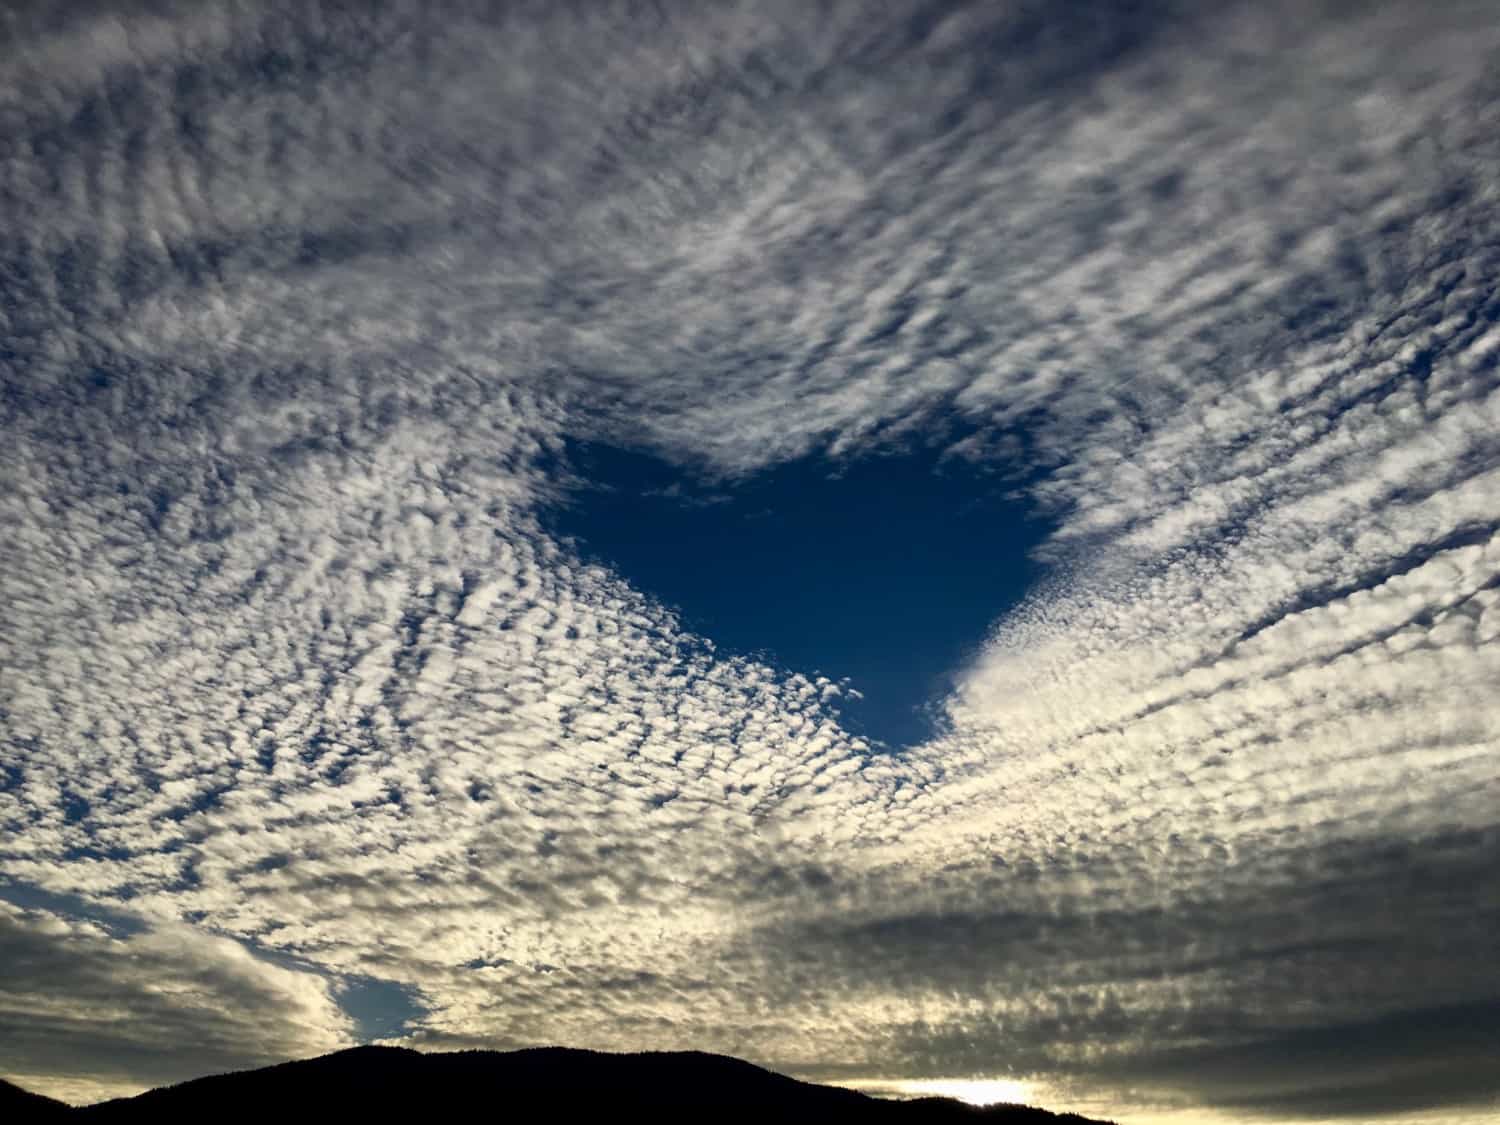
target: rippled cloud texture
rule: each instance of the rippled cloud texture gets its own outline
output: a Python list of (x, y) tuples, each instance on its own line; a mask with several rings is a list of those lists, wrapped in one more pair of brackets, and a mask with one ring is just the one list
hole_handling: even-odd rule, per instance
[[(1054, 1101), (1134, 1121), (1402, 1113), (1455, 1122), (1496, 1107), (1500, 1037), (1500, 704), (1500, 19), (1490, 3), (1090, 3), (10, 5), (0, 27), (0, 475), (0, 873), (46, 901), (0, 908), (0, 1073), (78, 1098), (338, 1047), (358, 1034), (339, 997), (355, 974), (401, 985), (425, 1012), (397, 1035), (412, 1045), (709, 1048), (823, 1079), (1028, 1076)], [(1041, 550), (1048, 577), (994, 627), (924, 744), (888, 753), (841, 726), (837, 682), (716, 649), (645, 591), (547, 533), (573, 440), (630, 445), (730, 482), (802, 457), (842, 461), (921, 442), (1011, 474), (1055, 528)]]

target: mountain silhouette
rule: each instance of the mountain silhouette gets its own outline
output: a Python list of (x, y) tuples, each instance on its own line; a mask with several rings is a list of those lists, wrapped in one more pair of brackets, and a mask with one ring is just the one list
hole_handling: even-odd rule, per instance
[(1077, 1116), (1021, 1106), (972, 1107), (946, 1098), (887, 1101), (850, 1090), (798, 1081), (734, 1058), (697, 1052), (617, 1054), (561, 1048), (538, 1048), (510, 1052), (470, 1051), (428, 1054), (404, 1048), (363, 1046), (304, 1061), (198, 1079), (76, 1109), (6, 1084), (0, 1090), (0, 1119), (10, 1122), (72, 1121), (113, 1123), (233, 1120), (355, 1120), (363, 1122), (441, 1120), (507, 1123), (540, 1121), (645, 1122), (888, 1122), (892, 1125), (963, 1122), (991, 1125), (1110, 1125)]
[(26, 1090), (0, 1078), (0, 1122), (42, 1122), (69, 1119), (75, 1111), (64, 1103)]

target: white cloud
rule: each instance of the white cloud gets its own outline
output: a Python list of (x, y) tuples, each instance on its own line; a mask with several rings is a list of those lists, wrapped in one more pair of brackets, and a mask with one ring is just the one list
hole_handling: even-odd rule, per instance
[[(1496, 433), (1493, 19), (1456, 4), (1307, 10), (960, 7), (923, 29), (852, 3), (828, 11), (671, 8), (649, 32), (611, 11), (437, 19), (415, 9), (302, 21), (210, 4), (157, 21), (61, 16), (0, 69), (13, 145), (0, 168), (14, 231), (0, 250), (16, 296), (0, 313), (4, 341), (3, 754), (0, 863), (9, 878), (103, 901), (126, 895), (158, 928), (232, 961), (230, 936), (421, 989), (425, 1043), (714, 1046), (813, 1072), (842, 1063), (886, 1079), (1011, 1053), (1087, 1084), (1117, 1061), (1204, 1042), (1228, 1046), (1486, 994), (1480, 921), (1492, 917), (1496, 738)], [(565, 436), (625, 441), (730, 477), (812, 452), (838, 457), (921, 440), (1028, 475), (1020, 487), (1056, 520), (1048, 579), (1007, 617), (946, 704), (951, 729), (901, 756), (878, 755), (839, 724), (830, 682), (717, 652), (624, 578), (584, 563), (543, 529)], [(76, 925), (53, 936), (132, 990), (169, 968), (118, 969), (117, 940)], [(62, 1038), (25, 1044), (27, 1074), (64, 1075)], [(292, 1053), (338, 1037), (313, 1015), (305, 1039), (252, 1039)], [(251, 984), (324, 997), (316, 977), (270, 975)]]

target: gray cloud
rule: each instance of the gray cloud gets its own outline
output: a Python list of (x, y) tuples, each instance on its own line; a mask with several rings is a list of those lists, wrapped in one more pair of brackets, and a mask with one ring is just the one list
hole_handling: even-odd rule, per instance
[(1327, 1117), (1379, 1116), (1448, 1107), (1492, 1110), (1500, 1093), (1487, 1062), (1500, 1044), (1500, 1005), (1487, 1001), (1404, 1012), (1355, 1024), (1293, 1030), (1232, 1048), (1199, 1049), (1131, 1063), (1132, 1077), (1179, 1086), (1220, 1105), (1243, 1106), (1266, 1116)]
[[(1368, 1025), (1391, 1043), (1438, 1006), (1475, 1013), (1497, 990), (1482, 941), (1500, 899), (1493, 881), (1499, 550), (1494, 51), (1500, 28), (1482, 4), (906, 5), (451, 8), (212, 5), (14, 15), (0, 70), (2, 473), (0, 863), (9, 879), (134, 909), (184, 942), (127, 970), (105, 936), (17, 915), (31, 945), (92, 959), (84, 978), (136, 998), (150, 978), (231, 957), (232, 938), (416, 989), (429, 1009), (415, 1042), (713, 1047), (812, 1072), (892, 1078), (1006, 1064), (1105, 1090), (1133, 1083), (1176, 1097), (1309, 1114), (1406, 1108), (1435, 1071), (1420, 1060), (1388, 1090), (1355, 1065), (1348, 1072), (1251, 1065)], [(537, 513), (559, 495), (567, 437), (629, 442), (713, 476), (926, 441), (1005, 470), (1054, 521), (1049, 576), (960, 677), (942, 737), (897, 756), (878, 755), (839, 724), (835, 683), (717, 652), (653, 599), (549, 537)], [(3, 1066), (20, 1075), (106, 1074), (84, 1031), (8, 1038)], [(255, 1029), (241, 1062), (314, 1046)], [(145, 1044), (111, 1080), (128, 1087), (162, 1075)], [(267, 997), (292, 978), (252, 979)]]
[(235, 942), (184, 926), (166, 924), (125, 936), (113, 935), (94, 923), (0, 902), (0, 954), (6, 967), (0, 982), (0, 1051), (8, 1073), (24, 1085), (44, 1085), (76, 1100), (95, 1098), (123, 1083), (129, 1086), (155, 1085), (248, 1064), (267, 1064), (331, 1050), (350, 1042), (350, 1029), (322, 977), (281, 968), (258, 959)]

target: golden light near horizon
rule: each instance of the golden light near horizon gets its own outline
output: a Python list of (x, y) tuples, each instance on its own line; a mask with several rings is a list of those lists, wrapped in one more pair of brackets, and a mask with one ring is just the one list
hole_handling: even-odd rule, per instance
[(1026, 1104), (1029, 1094), (1027, 1084), (1016, 1079), (996, 1078), (992, 1079), (939, 1079), (902, 1081), (897, 1085), (901, 1093), (916, 1097), (936, 1096), (953, 1098), (975, 1106), (987, 1106), (999, 1104)]

